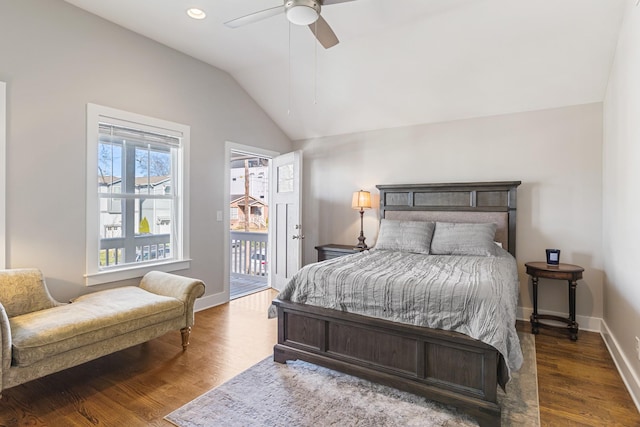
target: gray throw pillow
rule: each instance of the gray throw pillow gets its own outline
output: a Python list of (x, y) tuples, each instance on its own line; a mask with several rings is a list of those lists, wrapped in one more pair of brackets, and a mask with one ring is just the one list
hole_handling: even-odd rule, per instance
[(453, 223), (437, 222), (435, 228), (431, 245), (431, 254), (444, 255), (464, 255), (487, 256), (495, 256), (497, 251), (497, 247), (494, 242), (496, 228), (496, 224), (490, 223)]
[(382, 249), (425, 254), (429, 254), (435, 223), (423, 221), (407, 221), (382, 219), (381, 221), (379, 234), (375, 245), (375, 249)]

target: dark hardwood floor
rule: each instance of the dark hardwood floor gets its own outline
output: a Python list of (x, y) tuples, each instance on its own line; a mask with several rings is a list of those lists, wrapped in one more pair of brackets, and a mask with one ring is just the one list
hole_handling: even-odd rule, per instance
[[(578, 340), (574, 342), (568, 339), (568, 335), (562, 331), (544, 328), (536, 337), (536, 349), (541, 425), (558, 427), (587, 426), (607, 427), (611, 426), (630, 427), (640, 426), (640, 415), (623, 382), (600, 334), (592, 332), (579, 331)], [(526, 322), (518, 322), (518, 330), (530, 332), (530, 324)]]
[[(196, 314), (196, 320), (189, 349), (182, 353), (179, 331), (149, 342), (5, 391), (0, 402), (0, 426), (172, 426), (162, 418), (170, 412), (270, 355), (276, 339), (276, 319), (267, 319), (266, 311), (275, 292), (263, 291)], [(640, 426), (640, 416), (621, 380), (599, 334), (581, 332), (578, 342), (572, 342), (559, 332), (543, 330), (536, 340), (542, 426)], [(518, 328), (528, 331), (528, 323), (519, 322)]]

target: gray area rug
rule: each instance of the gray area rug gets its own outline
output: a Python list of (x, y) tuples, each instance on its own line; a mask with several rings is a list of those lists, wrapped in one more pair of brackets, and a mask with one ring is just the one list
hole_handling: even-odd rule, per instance
[[(165, 419), (180, 427), (213, 426), (238, 427), (261, 426), (342, 426), (374, 427), (385, 426), (478, 426), (475, 420), (453, 408), (430, 401), (424, 398), (301, 361), (292, 361), (285, 365), (274, 362), (269, 357), (218, 387), (213, 389), (166, 416)], [(507, 386), (506, 395), (499, 387), (499, 399), (502, 409), (502, 426), (535, 427), (540, 425), (539, 414), (535, 346), (534, 335), (519, 333), (524, 356), (524, 363), (520, 371), (516, 372)]]

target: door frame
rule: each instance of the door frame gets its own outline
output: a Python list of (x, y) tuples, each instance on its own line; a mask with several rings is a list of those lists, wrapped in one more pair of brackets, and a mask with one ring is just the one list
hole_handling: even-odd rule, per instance
[[(230, 141), (225, 141), (225, 161), (224, 184), (223, 205), (222, 216), (224, 227), (224, 240), (223, 242), (224, 254), (223, 258), (224, 262), (224, 287), (223, 291), (225, 302), (230, 301), (230, 230), (229, 226), (230, 222), (230, 173), (231, 151), (238, 151), (256, 155), (266, 158), (273, 159), (281, 154), (278, 152), (257, 147), (237, 143)], [(268, 224), (268, 230), (269, 240), (268, 245), (271, 245), (271, 224)], [(273, 179), (273, 172), (270, 162), (269, 173), (269, 180)], [(271, 288), (271, 276), (269, 273), (268, 278), (268, 284)], [(268, 249), (267, 254), (271, 254)]]

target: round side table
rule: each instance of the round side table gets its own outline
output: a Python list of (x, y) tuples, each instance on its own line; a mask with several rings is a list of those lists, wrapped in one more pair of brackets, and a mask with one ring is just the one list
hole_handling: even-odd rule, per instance
[[(577, 281), (581, 279), (584, 268), (576, 265), (568, 264), (549, 265), (545, 262), (530, 262), (525, 263), (526, 269), (526, 273), (531, 276), (533, 287), (533, 313), (530, 318), (531, 325), (533, 334), (538, 334), (540, 326), (559, 328), (557, 326), (541, 323), (540, 320), (546, 319), (566, 323), (570, 338), (573, 341), (577, 340), (578, 330), (578, 324), (575, 319), (576, 313), (576, 293)], [(538, 314), (538, 282), (539, 278), (562, 280), (568, 281), (569, 301), (569, 318), (552, 315), (544, 315)]]

